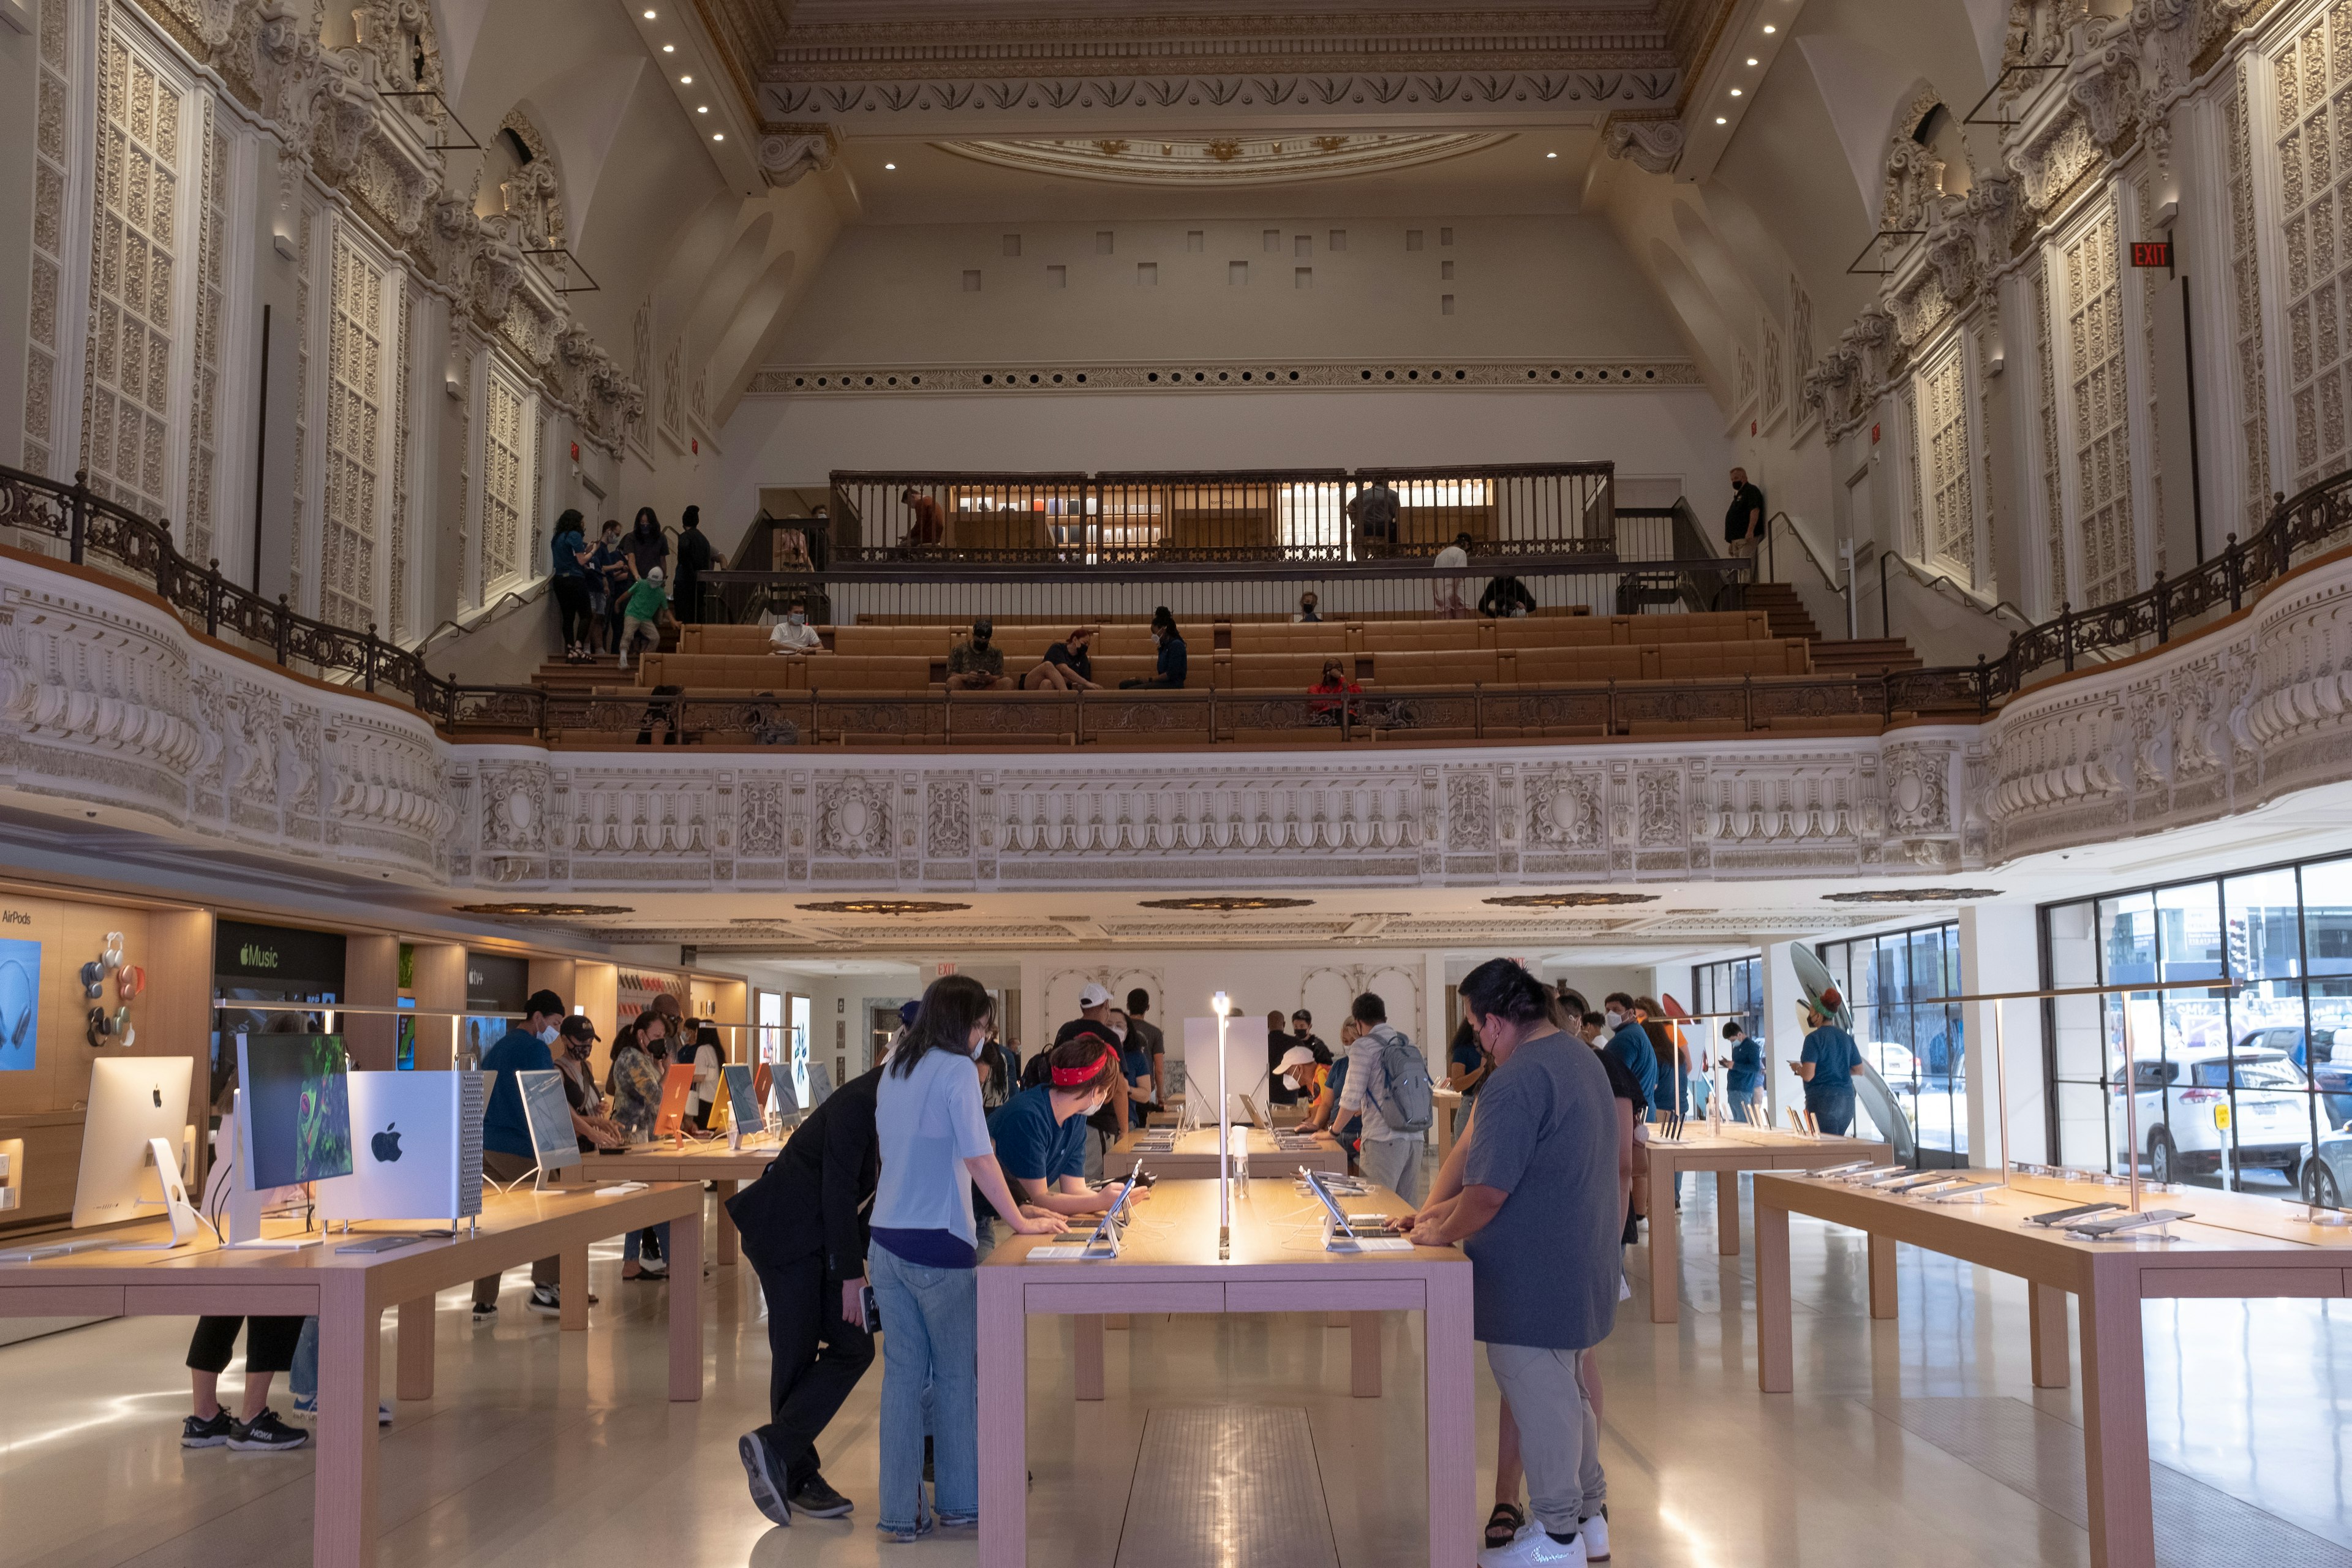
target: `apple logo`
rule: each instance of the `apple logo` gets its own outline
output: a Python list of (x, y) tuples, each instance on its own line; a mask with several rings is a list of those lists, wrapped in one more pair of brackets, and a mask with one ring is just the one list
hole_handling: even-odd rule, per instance
[(373, 1158), (379, 1163), (397, 1163), (401, 1157), (400, 1136), (396, 1129), (396, 1122), (388, 1123), (385, 1130), (373, 1135), (371, 1141), (371, 1149)]

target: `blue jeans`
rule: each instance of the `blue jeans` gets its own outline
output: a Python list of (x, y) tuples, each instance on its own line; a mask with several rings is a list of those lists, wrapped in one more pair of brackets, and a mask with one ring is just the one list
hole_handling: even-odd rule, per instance
[(318, 1384), (319, 1349), (320, 1330), (318, 1318), (311, 1316), (304, 1319), (289, 1369), (289, 1382), (292, 1393), (297, 1399), (315, 1398)]
[(1851, 1130), (1856, 1106), (1855, 1094), (1851, 1089), (1841, 1091), (1832, 1090), (1806, 1095), (1806, 1109), (1816, 1120), (1819, 1129), (1822, 1133), (1843, 1136)]
[(977, 1453), (977, 1273), (973, 1268), (933, 1268), (908, 1263), (877, 1242), (868, 1251), (868, 1268), (883, 1325), (884, 1375), (881, 1394), (879, 1527), (886, 1531), (912, 1530), (925, 1518), (921, 1484), (926, 1389), (930, 1389), (936, 1504), (942, 1521), (969, 1521), (978, 1518)]
[[(632, 1230), (625, 1235), (623, 1261), (625, 1265), (640, 1260), (643, 1243), (643, 1230)], [(667, 1263), (669, 1254), (670, 1222), (663, 1222), (652, 1228), (656, 1234), (663, 1261)]]

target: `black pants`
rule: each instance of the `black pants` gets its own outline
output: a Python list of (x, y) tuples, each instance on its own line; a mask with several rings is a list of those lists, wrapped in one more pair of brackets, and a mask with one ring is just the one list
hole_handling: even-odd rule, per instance
[(299, 1316), (203, 1316), (198, 1319), (187, 1355), (186, 1365), (195, 1371), (217, 1374), (226, 1370), (240, 1325), (248, 1325), (247, 1331), (247, 1369), (248, 1373), (277, 1373), (289, 1371), (305, 1319)]
[(699, 574), (682, 573), (677, 575), (673, 602), (673, 615), (681, 624), (698, 624), (701, 623)]
[(771, 1420), (758, 1434), (782, 1463), (788, 1490), (796, 1489), (820, 1469), (814, 1442), (843, 1405), (875, 1358), (874, 1340), (864, 1329), (842, 1319), (841, 1286), (826, 1281), (821, 1252), (780, 1263), (764, 1263), (747, 1255), (760, 1279), (767, 1305), (772, 1361)]
[(583, 578), (559, 576), (552, 579), (552, 590), (558, 609), (563, 644), (567, 651), (574, 647), (591, 645), (593, 634), (588, 585)]

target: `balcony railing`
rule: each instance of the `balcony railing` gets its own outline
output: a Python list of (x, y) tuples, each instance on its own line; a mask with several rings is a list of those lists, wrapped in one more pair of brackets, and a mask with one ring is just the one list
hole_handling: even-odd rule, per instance
[(1067, 473), (835, 472), (831, 479), (835, 520), (850, 542), (836, 546), (835, 559), (846, 563), (924, 562), (1104, 565), (1226, 562), (1320, 563), (1432, 556), (1466, 532), (1484, 556), (1607, 559), (1617, 554), (1612, 464), (1599, 462), (1422, 468)]
[[(2250, 596), (2321, 551), (2352, 542), (2352, 471), (2280, 500), (2264, 529), (2191, 570), (2111, 605), (2074, 611), (2015, 634), (2000, 660), (1857, 678), (1821, 676), (1536, 689), (1497, 689), (1360, 697), (1337, 709), (1343, 734), (1362, 724), (1380, 733), (1584, 731), (1586, 717), (1553, 719), (1544, 704), (1587, 716), (1601, 703), (1600, 727), (1699, 721), (1742, 728), (1809, 715), (1987, 712), (2044, 669), (2158, 646), (2243, 606)], [(216, 560), (201, 568), (179, 554), (167, 524), (142, 518), (88, 488), (0, 465), (0, 529), (14, 529), (77, 566), (95, 559), (158, 597), (193, 628), (320, 679), (405, 696), (426, 719), (450, 734), (551, 734), (607, 730), (608, 710), (581, 711), (583, 702), (640, 717), (668, 703), (677, 731), (732, 733), (714, 721), (698, 725), (700, 697), (558, 697), (538, 688), (470, 685), (434, 677), (417, 654), (377, 636), (313, 619), (222, 576)], [(1257, 702), (1263, 713), (1300, 715), (1298, 729), (1328, 727), (1330, 701), (1192, 691), (1086, 694), (1087, 724), (1055, 728), (1052, 734), (1105, 735), (1115, 721), (1145, 739), (1192, 706)], [(839, 702), (907, 716), (893, 721), (910, 733), (920, 711), (923, 735), (950, 733), (950, 714), (1013, 700), (982, 694), (828, 697), (819, 692), (758, 700), (774, 712), (807, 712), (806, 732), (825, 733), (825, 705)], [(1231, 585), (1264, 581), (1247, 592), (1289, 598), (1297, 573), (1329, 584), (1419, 580), (1424, 592), (1440, 574), (1419, 562), (1369, 563), (1333, 573), (1334, 563), (1229, 564), (1220, 575)], [(973, 585), (1024, 574), (975, 563), (924, 562), (912, 586)], [(1447, 720), (1385, 727), (1367, 718), (1376, 701), (1407, 701)], [(1087, 592), (1090, 619), (1102, 619), (1103, 582), (1063, 569), (1042, 574)], [(1134, 578), (1138, 600), (1181, 578), (1139, 564), (1114, 576)], [(809, 584), (848, 591), (885, 574), (837, 567)], [(1657, 563), (1686, 595), (1706, 563)], [(1675, 718), (1635, 718), (1627, 702), (1663, 703)], [(1576, 576), (1575, 571), (1510, 563), (1522, 577)], [(1713, 592), (1737, 591), (1737, 564), (1724, 562)], [(1540, 716), (1511, 721), (1495, 717), (1511, 703)], [(1639, 563), (1611, 569), (1621, 583), (1642, 579)], [(1489, 578), (1495, 567), (1484, 563), (1454, 577)], [(1283, 730), (1278, 724), (1224, 725), (1225, 730)], [(864, 725), (838, 724), (835, 733), (866, 732)]]

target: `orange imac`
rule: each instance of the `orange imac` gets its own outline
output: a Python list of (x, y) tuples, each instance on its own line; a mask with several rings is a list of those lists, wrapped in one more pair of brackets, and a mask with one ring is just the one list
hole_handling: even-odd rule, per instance
[(656, 1139), (666, 1136), (683, 1141), (688, 1100), (694, 1085), (695, 1068), (691, 1064), (673, 1064), (667, 1068), (659, 1109), (653, 1131)]

